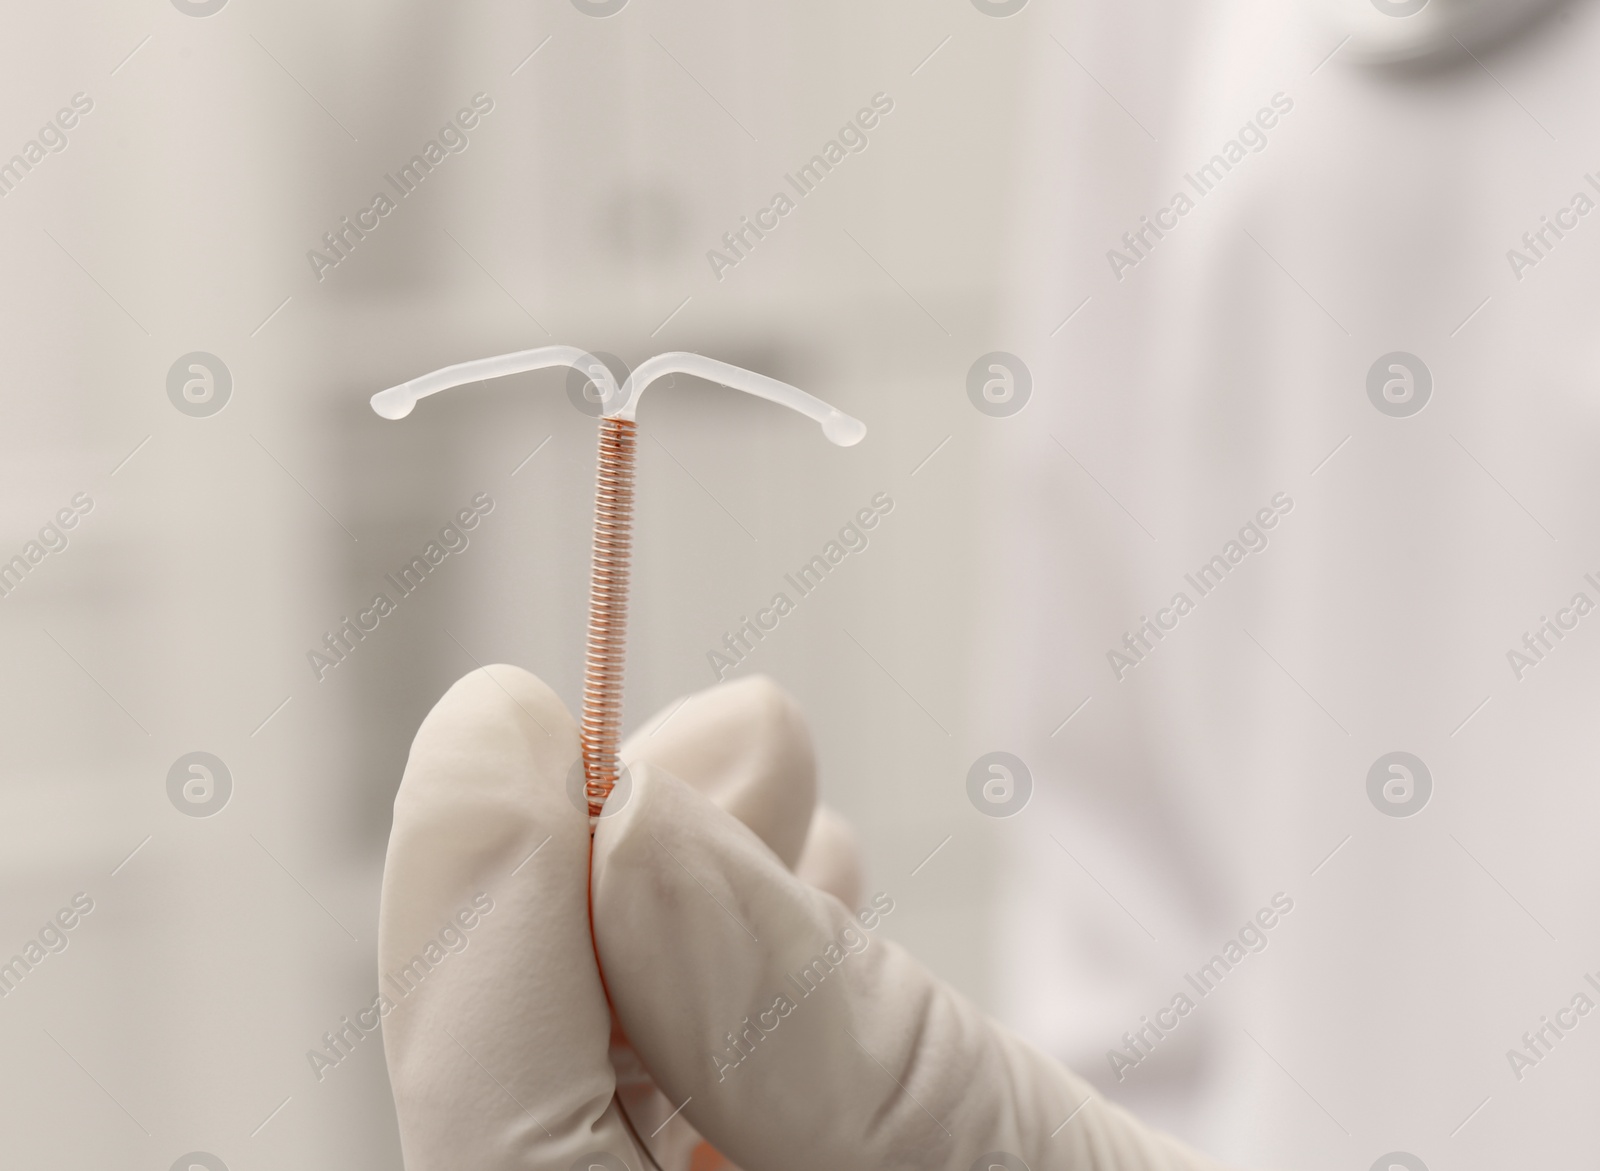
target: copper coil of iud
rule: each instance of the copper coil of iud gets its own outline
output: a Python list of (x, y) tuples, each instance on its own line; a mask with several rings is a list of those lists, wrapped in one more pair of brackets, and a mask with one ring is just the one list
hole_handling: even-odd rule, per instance
[(587, 804), (592, 826), (616, 781), (619, 770), (617, 754), (620, 735), (636, 449), (636, 423), (616, 418), (601, 418), (599, 428), (595, 514), (581, 738)]

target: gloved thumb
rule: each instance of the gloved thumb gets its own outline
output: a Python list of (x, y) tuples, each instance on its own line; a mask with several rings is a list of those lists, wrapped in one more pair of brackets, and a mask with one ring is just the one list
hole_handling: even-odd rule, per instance
[(572, 785), (581, 775), (577, 726), (559, 698), (535, 675), (498, 664), (457, 681), (424, 720), (415, 738), (395, 805), (380, 908), (379, 982), (384, 1041), (407, 1171), (636, 1168), (643, 1164), (613, 1103), (615, 1076), (608, 1055), (610, 1016), (590, 943), (587, 898), (589, 836), (586, 812)]
[(1019, 1041), (926, 971), (879, 930), (895, 905), (892, 892), (877, 893), (859, 914), (795, 877), (755, 834), (694, 789), (646, 762), (633, 767), (633, 792), (626, 806), (599, 823), (592, 880), (596, 942), (618, 1019), (659, 1086), (714, 1146), (748, 1171), (866, 1171), (884, 1168), (1062, 1167), (1098, 1171), (1215, 1166), (1095, 1095), (1086, 1083)]

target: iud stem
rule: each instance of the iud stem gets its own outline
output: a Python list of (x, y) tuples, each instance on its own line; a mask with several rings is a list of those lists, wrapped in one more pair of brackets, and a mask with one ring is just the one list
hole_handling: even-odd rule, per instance
[(615, 785), (618, 777), (617, 751), (620, 732), (635, 475), (636, 423), (609, 416), (599, 423), (590, 601), (581, 731), (586, 796), (592, 834), (604, 801)]

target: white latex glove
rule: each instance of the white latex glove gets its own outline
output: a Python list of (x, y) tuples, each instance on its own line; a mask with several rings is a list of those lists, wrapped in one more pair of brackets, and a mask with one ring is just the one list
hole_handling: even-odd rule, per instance
[(734, 1162), (747, 1171), (851, 1171), (890, 1167), (1110, 1171), (1215, 1166), (1097, 1097), (1083, 1082), (1002, 1030), (881, 935), (894, 892), (876, 894), (858, 914), (790, 872), (796, 866), (849, 897), (860, 875), (847, 834), (815, 807), (812, 749), (796, 707), (763, 678), (721, 685), (668, 708), (624, 747), (632, 791), (615, 793), (594, 839), (592, 944), (588, 823), (582, 808), (577, 726), (556, 695), (525, 670), (497, 665), (458, 681), (419, 728), (398, 796), (383, 885), (379, 953), (385, 1045), (408, 1171), (643, 1170), (649, 1166), (613, 1096), (619, 1094), (641, 1140), (668, 1171), (713, 1171)]

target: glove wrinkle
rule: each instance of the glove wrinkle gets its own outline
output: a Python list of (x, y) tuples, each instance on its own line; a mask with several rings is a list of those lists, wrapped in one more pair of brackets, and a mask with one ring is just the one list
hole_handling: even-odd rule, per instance
[(634, 789), (627, 806), (601, 821), (595, 840), (593, 883), (596, 941), (618, 1016), (654, 1081), (706, 1139), (747, 1171), (864, 1171), (899, 1166), (970, 1171), (980, 1154), (1010, 1151), (1035, 1169), (1063, 1167), (1088, 1171), (1198, 1170), (1215, 1166), (1097, 1097), (1086, 1083), (1022, 1043), (920, 967), (909, 955), (839, 901), (802, 883), (754, 833), (690, 786), (644, 761), (632, 766)]

